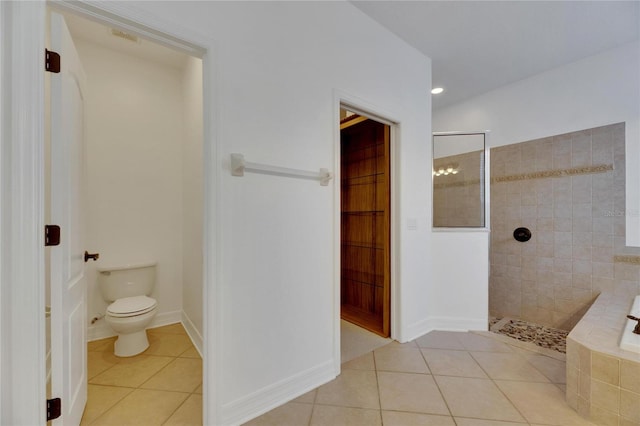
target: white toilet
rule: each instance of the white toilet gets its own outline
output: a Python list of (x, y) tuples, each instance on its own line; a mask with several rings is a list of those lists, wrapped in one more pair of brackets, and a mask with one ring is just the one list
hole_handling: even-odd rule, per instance
[(157, 301), (149, 296), (155, 284), (156, 270), (156, 262), (104, 267), (98, 267), (98, 284), (105, 300), (112, 303), (107, 307), (105, 318), (107, 324), (111, 326), (118, 335), (115, 345), (115, 355), (121, 357), (129, 357), (139, 354), (148, 348), (149, 344), (145, 330), (157, 312)]

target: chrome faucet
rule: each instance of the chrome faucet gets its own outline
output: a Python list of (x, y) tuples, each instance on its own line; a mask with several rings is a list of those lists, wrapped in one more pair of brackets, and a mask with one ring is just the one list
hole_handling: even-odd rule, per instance
[(640, 335), (640, 318), (630, 315), (627, 315), (627, 318), (636, 321), (638, 321), (634, 328), (633, 333), (638, 334)]

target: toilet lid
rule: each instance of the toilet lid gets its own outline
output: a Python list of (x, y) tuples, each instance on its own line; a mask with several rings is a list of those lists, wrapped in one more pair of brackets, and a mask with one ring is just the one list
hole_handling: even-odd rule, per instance
[(137, 296), (118, 299), (108, 306), (107, 311), (108, 314), (115, 317), (124, 317), (140, 315), (150, 311), (157, 306), (157, 301), (154, 299), (143, 295), (141, 296)]

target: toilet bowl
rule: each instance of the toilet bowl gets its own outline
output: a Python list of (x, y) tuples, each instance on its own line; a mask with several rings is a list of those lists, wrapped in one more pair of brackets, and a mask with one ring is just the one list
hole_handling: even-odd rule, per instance
[(118, 338), (115, 343), (115, 356), (128, 357), (136, 355), (142, 352), (148, 348), (149, 344), (146, 332), (146, 328), (151, 322), (157, 312), (157, 300), (143, 295), (118, 299), (107, 308), (105, 319), (108, 325), (118, 334)]
[(151, 261), (146, 263), (130, 264), (98, 268), (98, 283), (104, 299), (110, 303), (106, 310), (105, 321), (119, 336), (115, 343), (115, 356), (126, 357), (134, 356), (146, 350), (149, 346), (146, 330), (157, 312), (158, 306), (157, 301), (149, 296), (155, 284), (155, 277), (156, 263)]

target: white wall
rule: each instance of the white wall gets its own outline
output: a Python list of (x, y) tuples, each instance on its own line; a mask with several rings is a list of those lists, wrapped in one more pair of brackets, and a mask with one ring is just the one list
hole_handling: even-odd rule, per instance
[[(88, 319), (104, 313), (107, 305), (98, 288), (96, 266), (134, 263), (149, 259), (157, 261), (157, 281), (152, 296), (158, 300), (158, 313), (153, 323), (158, 324), (180, 321), (182, 306), (182, 165), (183, 116), (182, 71), (114, 51), (83, 40), (74, 40), (87, 76), (86, 122), (87, 236), (87, 251), (101, 253), (98, 262), (87, 262), (88, 302)], [(89, 338), (102, 337), (114, 333), (102, 319), (89, 329)]]
[[(209, 305), (208, 318), (216, 319), (205, 337), (217, 340), (210, 344), (208, 379), (211, 385), (204, 405), (214, 412), (217, 402), (222, 406), (213, 422), (235, 425), (332, 378), (336, 361), (334, 347), (337, 315), (335, 274), (337, 255), (336, 191), (340, 191), (335, 179), (326, 188), (310, 181), (246, 173), (246, 177), (231, 177), (228, 167), (229, 153), (243, 153), (248, 161), (312, 170), (327, 167), (335, 171), (338, 159), (338, 113), (336, 93), (345, 93), (369, 107), (400, 121), (400, 140), (397, 147), (398, 169), (398, 271), (401, 309), (399, 339), (407, 339), (423, 332), (430, 273), (430, 95), (430, 61), (346, 2), (139, 2), (134, 5), (143, 11), (137, 17), (178, 24), (213, 40), (207, 47), (215, 62), (207, 77), (215, 82), (215, 97), (209, 118), (216, 117), (214, 132), (221, 161), (213, 169), (223, 167), (217, 200), (221, 216), (208, 218), (211, 223), (219, 222), (219, 244), (209, 242), (221, 256), (215, 275), (217, 287), (215, 305)], [(418, 219), (418, 230), (407, 230), (405, 224), (410, 217)]]
[(640, 50), (639, 43), (631, 43), (506, 86), (469, 100), (434, 112), (433, 119), (435, 131), (491, 129), (490, 146), (498, 146), (526, 141), (626, 121), (626, 155), (627, 245), (640, 246), (640, 185), (636, 184), (640, 181)]
[(202, 141), (203, 137), (202, 106), (202, 60), (194, 57), (189, 57), (183, 71), (183, 97), (184, 137), (182, 141), (182, 259), (182, 297), (183, 323), (202, 354), (203, 322), (203, 294), (202, 275), (203, 259), (202, 255), (203, 241), (203, 152)]
[(489, 235), (488, 231), (476, 230), (474, 231), (434, 231), (432, 237), (433, 268), (431, 294), (429, 308), (430, 318), (428, 327), (438, 330), (486, 330), (488, 326)]
[(445, 135), (434, 135), (433, 152), (434, 159), (468, 153), (485, 149), (485, 136), (482, 132), (477, 134)]

